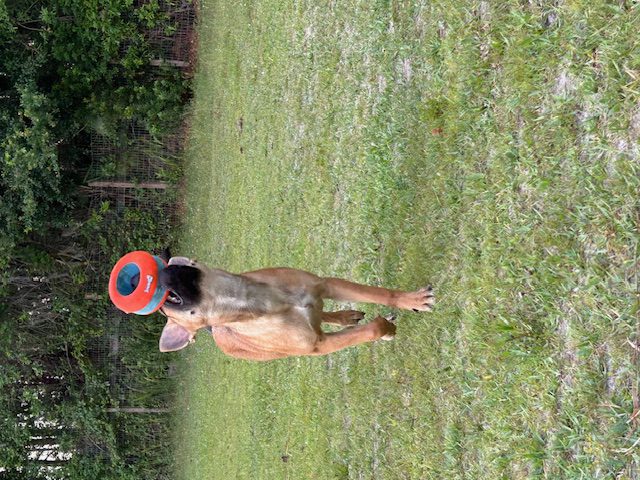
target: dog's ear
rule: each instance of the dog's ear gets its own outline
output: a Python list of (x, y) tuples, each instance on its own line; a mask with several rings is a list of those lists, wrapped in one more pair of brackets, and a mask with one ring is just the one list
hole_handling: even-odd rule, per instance
[(171, 253), (169, 247), (165, 248), (162, 251), (158, 256), (162, 259), (167, 263), (170, 261), (171, 257)]
[(159, 343), (159, 348), (161, 352), (168, 352), (180, 350), (187, 346), (192, 340), (194, 335), (183, 327), (179, 325), (169, 318), (162, 332)]
[(178, 256), (176, 257), (171, 257), (171, 258), (168, 262), (169, 265), (177, 265), (190, 266), (194, 266), (196, 262), (192, 260), (187, 257)]

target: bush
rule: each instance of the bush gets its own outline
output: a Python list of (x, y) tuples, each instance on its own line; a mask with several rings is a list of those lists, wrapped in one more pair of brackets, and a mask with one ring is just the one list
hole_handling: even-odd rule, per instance
[[(99, 0), (91, 3), (81, 0), (46, 0), (33, 2), (18, 0), (0, 4), (0, 248), (0, 267), (7, 267), (10, 252), (29, 233), (59, 227), (68, 221), (71, 210), (77, 202), (78, 172), (88, 169), (90, 158), (85, 151), (62, 160), (58, 155), (62, 148), (76, 142), (80, 133), (95, 127), (103, 134), (116, 137), (122, 120), (134, 120), (158, 138), (175, 128), (182, 117), (184, 99), (188, 96), (188, 83), (177, 70), (149, 67), (154, 54), (145, 34), (147, 29), (162, 28), (169, 33), (174, 28), (155, 0), (136, 8), (131, 0)], [(69, 162), (69, 168), (61, 169), (61, 161)]]
[[(0, 461), (2, 478), (164, 478), (168, 469), (168, 442), (157, 440), (169, 438), (166, 416), (108, 412), (108, 408), (129, 405), (152, 407), (166, 406), (172, 394), (166, 376), (170, 357), (160, 355), (156, 344), (163, 323), (153, 316), (136, 318), (135, 330), (128, 324), (114, 334), (120, 344), (118, 355), (110, 358), (103, 348), (113, 326), (109, 303), (103, 290), (112, 264), (128, 249), (160, 250), (171, 240), (164, 207), (171, 197), (149, 210), (118, 208), (108, 200), (90, 211), (87, 200), (78, 193), (92, 160), (86, 148), (89, 129), (117, 138), (123, 121), (135, 121), (152, 134), (151, 150), (164, 134), (178, 125), (189, 86), (179, 71), (150, 67), (154, 54), (144, 29), (161, 28), (170, 34), (172, 25), (155, 0), (136, 7), (131, 0), (17, 0), (0, 3), (0, 273), (0, 424)], [(60, 463), (61, 470), (49, 470), (46, 462), (28, 457), (29, 452), (41, 452), (43, 439), (49, 439), (75, 454), (70, 460)], [(85, 297), (91, 279), (100, 285), (98, 294)], [(109, 165), (115, 172), (127, 165)], [(120, 384), (114, 385), (114, 367)]]

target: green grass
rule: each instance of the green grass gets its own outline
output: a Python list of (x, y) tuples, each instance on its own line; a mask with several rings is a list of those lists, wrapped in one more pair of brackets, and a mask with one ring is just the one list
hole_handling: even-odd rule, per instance
[[(639, 340), (638, 290), (640, 159), (640, 5), (630, 1), (487, 2), (442, 0), (415, 2), (298, 2), (205, 0), (200, 16), (200, 49), (187, 169), (186, 214), (180, 253), (235, 272), (280, 264), (395, 288), (414, 288), (433, 283), (439, 297), (433, 314), (399, 314), (399, 333), (394, 342), (361, 346), (320, 358), (292, 358), (260, 365), (224, 357), (204, 333), (184, 353), (176, 432), (176, 479), (498, 479), (503, 478), (640, 479), (640, 420), (631, 418), (638, 405), (639, 359), (632, 345)], [(387, 309), (367, 306), (367, 315)]]

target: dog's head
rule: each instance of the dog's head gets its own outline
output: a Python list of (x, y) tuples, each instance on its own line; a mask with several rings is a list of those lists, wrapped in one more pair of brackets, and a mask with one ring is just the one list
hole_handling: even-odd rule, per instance
[(169, 291), (167, 299), (160, 311), (167, 317), (167, 322), (162, 332), (159, 345), (160, 351), (166, 352), (179, 350), (192, 343), (197, 330), (207, 327), (206, 320), (207, 316), (202, 310), (206, 293), (203, 287), (203, 280), (208, 272), (194, 261), (184, 257), (174, 257), (169, 260), (169, 265), (161, 271), (159, 278), (160, 284)]

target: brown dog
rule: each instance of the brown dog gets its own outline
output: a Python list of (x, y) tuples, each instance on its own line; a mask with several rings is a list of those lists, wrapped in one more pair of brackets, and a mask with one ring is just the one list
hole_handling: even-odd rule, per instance
[[(210, 269), (184, 257), (173, 257), (160, 275), (160, 283), (171, 292), (162, 310), (168, 319), (160, 339), (160, 350), (164, 352), (182, 349), (193, 341), (196, 331), (203, 327), (209, 329), (220, 349), (230, 356), (249, 360), (264, 361), (290, 356), (327, 354), (351, 346), (380, 339), (391, 340), (395, 334), (395, 325), (379, 316), (368, 324), (355, 326), (365, 316), (362, 312), (350, 310), (331, 312), (323, 312), (323, 299), (373, 303), (415, 311), (430, 311), (434, 302), (434, 296), (430, 286), (413, 292), (406, 292), (362, 285), (335, 278), (322, 278), (304, 271), (287, 268), (270, 268), (237, 275), (216, 269)], [(348, 327), (333, 333), (324, 332), (321, 328), (322, 322)]]

